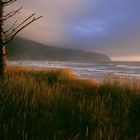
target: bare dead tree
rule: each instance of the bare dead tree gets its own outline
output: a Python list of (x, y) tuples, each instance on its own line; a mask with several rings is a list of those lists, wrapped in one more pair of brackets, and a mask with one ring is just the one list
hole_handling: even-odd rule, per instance
[(15, 22), (8, 30), (4, 30), (5, 21), (6, 21), (14, 16), (18, 13), (19, 13), (22, 8), (21, 6), (19, 9), (11, 11), (11, 12), (5, 14), (4, 12), (4, 8), (13, 3), (17, 1), (18, 0), (0, 0), (0, 75), (3, 75), (5, 73), (6, 69), (6, 45), (11, 42), (18, 33), (22, 30), (29, 25), (42, 17), (43, 16), (39, 16), (37, 17), (35, 13), (32, 14), (21, 22), (22, 23), (17, 24), (17, 21), (15, 21)]

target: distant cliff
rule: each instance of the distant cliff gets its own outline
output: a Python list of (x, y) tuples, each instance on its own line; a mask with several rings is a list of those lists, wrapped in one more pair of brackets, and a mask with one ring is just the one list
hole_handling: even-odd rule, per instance
[(87, 52), (79, 50), (69, 49), (53, 47), (45, 45), (43, 45), (37, 42), (28, 40), (26, 39), (20, 38), (16, 38), (13, 42), (13, 43), (8, 46), (7, 49), (8, 55), (7, 53), (8, 60), (44, 60), (61, 61), (70, 61), (85, 62), (102, 61), (110, 61), (110, 58), (107, 56), (106, 55), (92, 52)]

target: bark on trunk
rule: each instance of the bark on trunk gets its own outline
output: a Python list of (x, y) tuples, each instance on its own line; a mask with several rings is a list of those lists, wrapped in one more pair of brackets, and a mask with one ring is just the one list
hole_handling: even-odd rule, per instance
[(2, 43), (5, 42), (5, 38), (6, 39), (3, 27), (3, 21), (4, 23), (3, 16), (3, 7), (4, 6), (0, 5), (0, 75), (3, 75), (6, 71), (6, 46)]
[(5, 45), (1, 45), (0, 48), (0, 75), (3, 75), (6, 71), (6, 56)]

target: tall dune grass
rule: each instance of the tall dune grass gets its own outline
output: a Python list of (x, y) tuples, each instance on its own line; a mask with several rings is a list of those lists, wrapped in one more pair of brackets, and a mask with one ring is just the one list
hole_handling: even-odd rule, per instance
[(140, 83), (134, 79), (132, 83), (129, 79), (122, 82), (119, 79), (115, 80), (110, 80), (100, 84), (97, 84), (94, 80), (90, 80), (80, 79), (73, 76), (69, 70), (36, 70), (20, 68), (9, 68), (5, 76), (0, 78), (0, 139), (5, 140), (136, 140), (140, 139)]

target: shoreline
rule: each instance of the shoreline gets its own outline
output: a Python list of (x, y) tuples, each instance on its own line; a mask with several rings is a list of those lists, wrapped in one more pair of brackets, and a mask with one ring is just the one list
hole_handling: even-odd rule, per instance
[(94, 82), (97, 84), (102, 83), (93, 78), (89, 78), (76, 75), (72, 69), (70, 68), (57, 68), (43, 67), (31, 66), (27, 66), (13, 65), (7, 65), (7, 71), (9, 69), (22, 70), (33, 71), (31, 70), (41, 72), (41, 71), (45, 72), (49, 71), (47, 72), (52, 71), (60, 71), (58, 70), (67, 71), (65, 72), (69, 74), (67, 75), (70, 75), (72, 78), (82, 80), (86, 80)]
[(118, 80), (118, 81), (120, 80), (126, 82), (130, 81), (128, 80), (133, 81), (140, 81), (140, 79), (139, 78), (134, 76), (135, 77), (123, 75), (106, 75), (96, 76), (96, 75), (92, 77), (89, 77), (76, 74), (72, 68), (68, 67), (67, 68), (61, 67), (63, 68), (59, 67), (42, 67), (38, 66), (40, 67), (36, 66), (27, 66), (12, 64), (7, 64), (7, 69), (11, 68), (14, 69), (18, 68), (20, 70), (27, 70), (32, 71), (30, 70), (39, 71), (49, 71), (53, 70), (51, 71), (63, 70), (65, 71), (66, 70), (69, 74), (70, 75), (75, 78), (83, 80), (89, 80), (93, 81), (92, 80), (96, 82), (98, 84), (100, 84), (107, 81), (114, 80), (114, 81)]

